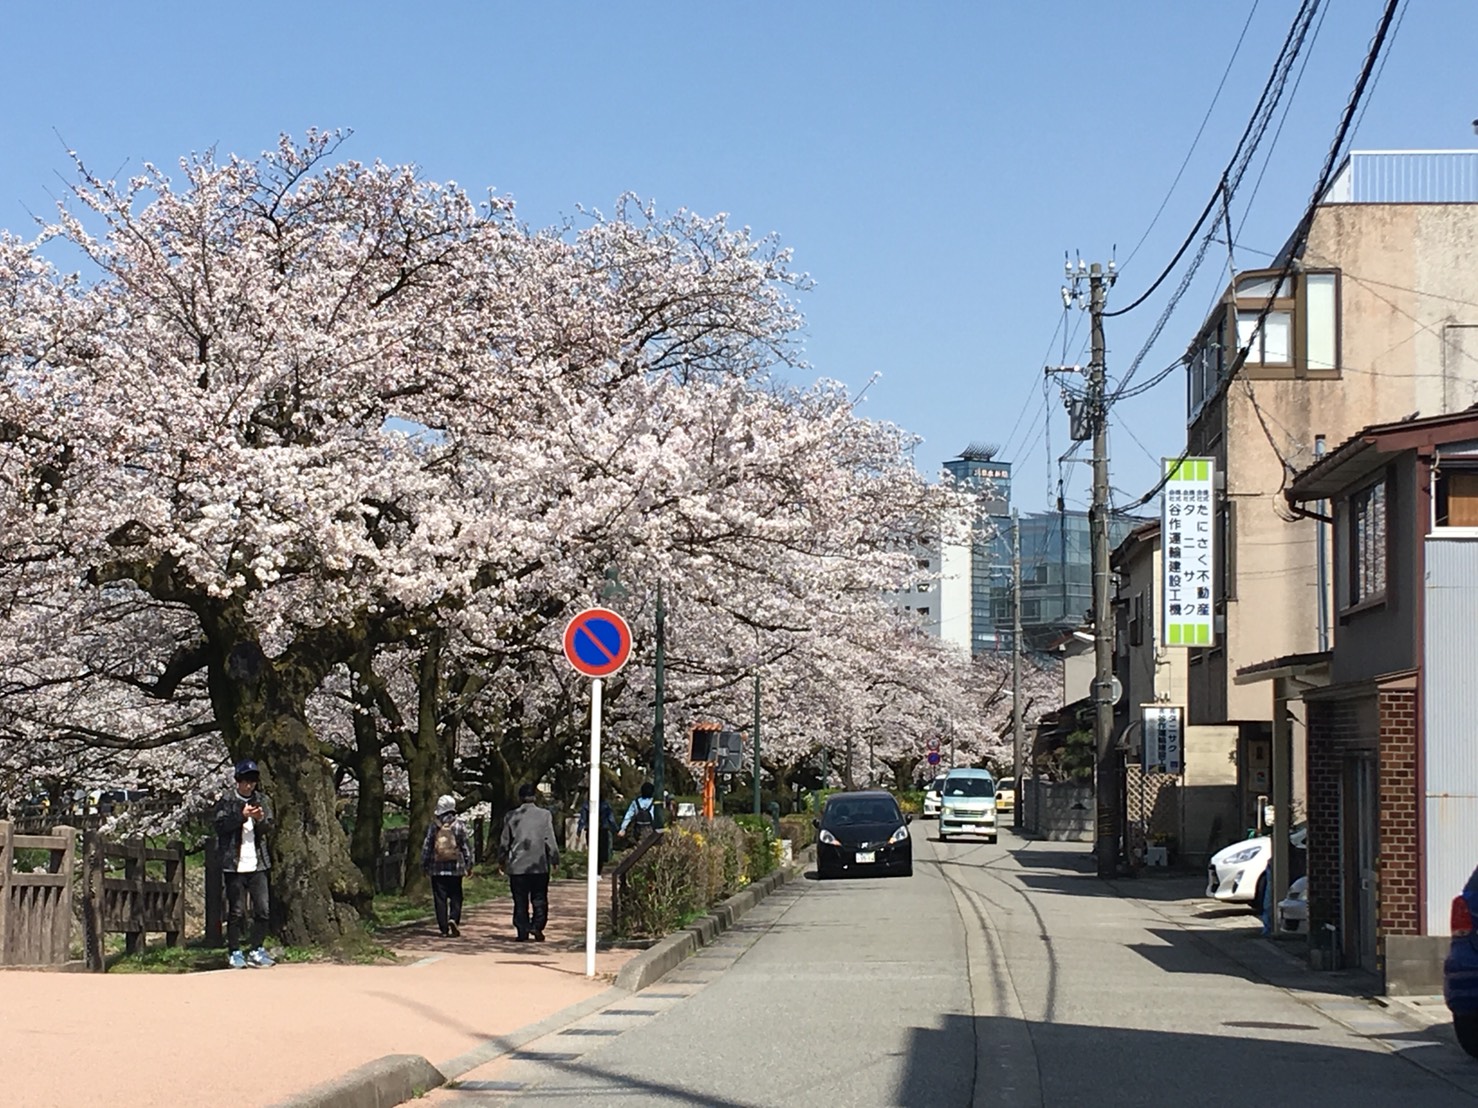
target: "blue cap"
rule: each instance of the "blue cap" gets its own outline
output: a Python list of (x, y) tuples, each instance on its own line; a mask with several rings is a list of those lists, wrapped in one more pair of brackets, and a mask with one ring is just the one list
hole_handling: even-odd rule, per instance
[(250, 759), (246, 759), (236, 764), (234, 776), (237, 780), (248, 777), (260, 777), (259, 767), (255, 761)]

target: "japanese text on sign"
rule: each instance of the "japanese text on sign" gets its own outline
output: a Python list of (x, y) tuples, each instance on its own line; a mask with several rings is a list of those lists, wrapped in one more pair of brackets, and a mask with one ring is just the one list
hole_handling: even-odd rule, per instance
[(1182, 707), (1144, 706), (1142, 718), (1144, 734), (1143, 751), (1143, 767), (1145, 771), (1180, 775), (1183, 768), (1182, 745)]
[(1161, 595), (1162, 599), (1161, 642), (1168, 646), (1210, 646), (1215, 644), (1213, 587), (1216, 561), (1216, 513), (1214, 490), (1214, 458), (1187, 458), (1164, 461), (1167, 478), (1163, 490), (1162, 525)]

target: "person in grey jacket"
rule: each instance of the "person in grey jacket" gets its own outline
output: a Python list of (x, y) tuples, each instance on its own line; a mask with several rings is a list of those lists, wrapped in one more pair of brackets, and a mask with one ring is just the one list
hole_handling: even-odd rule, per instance
[[(223, 873), (228, 905), (228, 964), (231, 968), (270, 967), (275, 963), (264, 947), (270, 912), (268, 875), (271, 865), (268, 837), (273, 827), (272, 807), (267, 797), (259, 791), (260, 773), (255, 761), (246, 759), (235, 766), (235, 788), (219, 801), (213, 813), (220, 867)], [(242, 948), (248, 901), (251, 909), (250, 946), (245, 953)]]
[(528, 941), (531, 933), (534, 941), (544, 941), (548, 910), (548, 889), (551, 869), (558, 865), (559, 855), (551, 814), (535, 804), (536, 790), (534, 785), (526, 783), (519, 787), (518, 794), (521, 804), (504, 816), (499, 843), (499, 853), (508, 875), (513, 901), (513, 922), (517, 941)]

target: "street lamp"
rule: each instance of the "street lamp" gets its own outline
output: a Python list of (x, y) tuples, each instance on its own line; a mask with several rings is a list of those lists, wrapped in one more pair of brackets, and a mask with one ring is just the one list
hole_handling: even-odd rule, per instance
[(655, 827), (661, 829), (665, 821), (665, 800), (664, 779), (665, 757), (665, 611), (662, 584), (659, 580), (657, 587), (655, 623), (656, 644), (655, 649), (655, 707), (654, 711), (652, 771), (654, 794), (656, 801), (654, 816)]

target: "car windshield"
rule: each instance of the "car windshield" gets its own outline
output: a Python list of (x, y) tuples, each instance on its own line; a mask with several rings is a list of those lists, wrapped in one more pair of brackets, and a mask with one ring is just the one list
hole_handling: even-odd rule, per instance
[(943, 775), (935, 778), (928, 787), (931, 791), (941, 792), (946, 779)]
[(834, 826), (843, 825), (885, 823), (902, 823), (901, 817), (894, 802), (885, 798), (849, 798), (830, 800), (826, 810), (826, 823)]
[(962, 777), (949, 779), (946, 784), (945, 795), (952, 797), (983, 797), (994, 796), (994, 783), (987, 777)]

